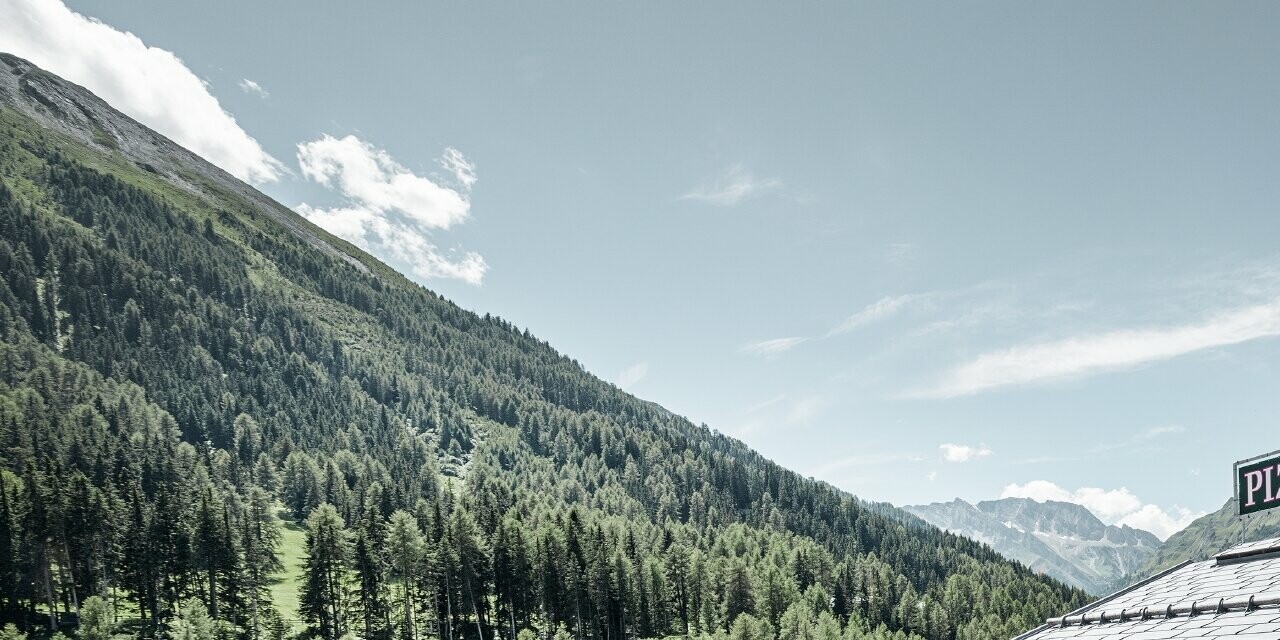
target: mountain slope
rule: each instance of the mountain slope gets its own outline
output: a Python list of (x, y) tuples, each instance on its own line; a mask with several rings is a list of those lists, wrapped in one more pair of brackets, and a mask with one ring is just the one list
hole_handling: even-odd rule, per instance
[(1126, 526), (1120, 527), (1105, 525), (1084, 507), (1071, 503), (1051, 501), (1041, 502), (1025, 498), (1005, 498), (971, 505), (959, 499), (949, 503), (903, 507), (908, 511), (943, 529), (987, 544), (1005, 556), (1023, 563), (1035, 570), (1095, 594), (1107, 593), (1115, 583), (1144, 564), (1160, 548), (1160, 541), (1152, 534)]
[[(106, 105), (91, 94), (12, 56), (0, 56), (0, 476), (0, 578), (16, 586), (0, 598), (0, 622), (61, 624), (88, 594), (115, 595), (137, 633), (152, 636), (174, 617), (194, 615), (189, 598), (247, 638), (265, 636), (274, 619), (299, 617), (319, 636), (385, 638), (422, 632), (455, 638), (513, 638), (519, 629), (565, 630), (580, 638), (647, 637), (742, 628), (794, 637), (804, 625), (851, 627), (879, 639), (899, 630), (935, 640), (1008, 636), (1083, 602), (1084, 594), (1007, 561), (989, 549), (781, 468), (742, 444), (618, 390), (507, 321), (462, 310)], [(300, 611), (279, 611), (261, 577), (272, 565), (261, 505), (276, 498), (309, 527), (314, 562), (303, 579)]]
[[(1242, 533), (1235, 498), (1231, 498), (1217, 511), (1198, 518), (1185, 528), (1169, 537), (1155, 554), (1132, 574), (1133, 579), (1140, 579), (1188, 560), (1203, 560), (1239, 542)], [(1280, 509), (1251, 515), (1248, 519), (1246, 534), (1248, 539), (1255, 540), (1280, 535)]]

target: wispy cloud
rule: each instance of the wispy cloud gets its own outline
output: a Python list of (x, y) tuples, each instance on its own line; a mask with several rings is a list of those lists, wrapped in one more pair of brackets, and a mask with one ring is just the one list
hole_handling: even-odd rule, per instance
[(1110, 490), (1094, 487), (1084, 487), (1070, 491), (1052, 482), (1044, 480), (1034, 480), (1023, 484), (1009, 484), (1002, 490), (1001, 498), (1015, 497), (1032, 499), (1042, 502), (1049, 500), (1074, 503), (1086, 507), (1100, 519), (1109, 524), (1126, 525), (1151, 532), (1163, 541), (1205, 513), (1192, 511), (1176, 505), (1168, 511), (1154, 504), (1146, 504), (1125, 487)]
[(1060, 379), (1081, 377), (1169, 359), (1201, 350), (1237, 344), (1261, 338), (1280, 335), (1280, 299), (1268, 303), (1238, 308), (1218, 313), (1201, 322), (1178, 326), (1114, 331), (1004, 349), (983, 354), (947, 373), (941, 383), (931, 389), (911, 394), (918, 397), (946, 398), (971, 395), (997, 388)]
[(742, 411), (743, 421), (725, 431), (740, 438), (782, 426), (787, 427), (803, 427), (808, 425), (829, 405), (829, 399), (820, 393), (810, 392), (798, 394), (781, 394), (746, 407)]
[(948, 462), (961, 463), (990, 456), (994, 452), (985, 445), (974, 446), (951, 443), (944, 443), (939, 447), (943, 459)]
[(447, 149), (441, 163), (449, 169), (455, 184), (418, 175), (401, 165), (386, 152), (350, 134), (340, 139), (325, 135), (316, 140), (299, 144), (297, 156), (303, 176), (319, 184), (335, 189), (346, 199), (345, 205), (334, 208), (319, 208), (303, 203), (295, 209), (317, 225), (371, 252), (404, 264), (415, 274), (423, 278), (453, 278), (478, 286), (489, 268), (481, 255), (472, 252), (443, 251), (436, 245), (432, 233), (464, 222), (470, 215), (470, 190), (475, 181), (475, 167), (454, 149)]
[(908, 264), (914, 261), (919, 257), (920, 249), (917, 244), (910, 242), (895, 242), (889, 243), (886, 247), (886, 260), (891, 264), (900, 266)]
[(451, 174), (458, 185), (467, 190), (471, 189), (477, 180), (476, 168), (473, 162), (466, 158), (461, 152), (454, 148), (448, 146), (439, 162), (442, 166)]
[(621, 389), (625, 390), (630, 388), (647, 376), (649, 366), (647, 362), (639, 362), (621, 371), (616, 379), (615, 384)]
[(248, 78), (243, 78), (238, 84), (239, 88), (245, 93), (255, 95), (264, 99), (269, 97), (269, 92), (258, 83)]
[(784, 186), (781, 179), (757, 176), (740, 163), (731, 166), (721, 174), (680, 196), (681, 200), (694, 200), (718, 206), (733, 206), (750, 199), (782, 193)]
[(59, 0), (12, 0), (5, 3), (0, 28), (0, 47), (72, 82), (81, 84), (115, 107), (237, 177), (260, 184), (278, 180), (285, 168), (273, 157), (224, 110), (203, 81), (172, 52), (145, 44), (139, 37), (72, 11)]
[(914, 302), (926, 298), (928, 294), (906, 294), (900, 295), (886, 296), (875, 301), (851, 315), (824, 334), (815, 337), (803, 336), (791, 336), (750, 343), (741, 347), (739, 352), (757, 356), (772, 357), (782, 354), (803, 343), (831, 338), (889, 318)]
[(905, 452), (888, 452), (884, 453), (861, 453), (832, 460), (809, 470), (809, 476), (820, 479), (828, 479), (835, 472), (850, 468), (866, 466), (877, 466), (889, 464), (897, 464), (906, 462), (917, 463), (925, 461), (926, 457), (917, 453)]
[(1177, 425), (1162, 425), (1143, 429), (1128, 438), (1096, 444), (1082, 448), (1077, 448), (1071, 453), (1029, 457), (1016, 461), (1019, 464), (1038, 464), (1092, 460), (1096, 460), (1101, 456), (1130, 452), (1136, 449), (1157, 450), (1160, 446), (1159, 440), (1163, 437), (1187, 432), (1184, 426)]
[(796, 346), (809, 340), (810, 338), (795, 336), (767, 340), (746, 344), (740, 348), (740, 352), (752, 355), (769, 357), (776, 356), (789, 350)]
[(750, 414), (758, 412), (772, 406), (774, 406), (786, 400), (789, 395), (785, 394), (780, 394), (748, 406), (744, 410), (745, 413)]
[(826, 399), (822, 396), (817, 394), (806, 394), (795, 399), (788, 409), (784, 417), (784, 423), (791, 425), (805, 425), (817, 416), (826, 403)]
[(906, 294), (904, 295), (886, 296), (868, 305), (850, 316), (827, 333), (827, 337), (849, 332), (892, 316), (910, 303), (920, 298), (919, 295)]

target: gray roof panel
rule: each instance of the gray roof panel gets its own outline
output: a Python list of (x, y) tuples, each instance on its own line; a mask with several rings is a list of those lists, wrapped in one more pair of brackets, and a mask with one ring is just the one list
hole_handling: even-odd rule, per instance
[(1085, 640), (1166, 640), (1189, 638), (1280, 639), (1280, 537), (1234, 546), (1209, 560), (1188, 563), (1105, 598), (1065, 616), (1051, 618), (1041, 627), (1021, 636), (1018, 640), (1060, 640), (1070, 638)]

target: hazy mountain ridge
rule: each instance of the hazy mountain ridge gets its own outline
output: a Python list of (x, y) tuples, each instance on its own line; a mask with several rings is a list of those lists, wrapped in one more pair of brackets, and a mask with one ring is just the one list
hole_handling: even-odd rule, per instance
[[(1202, 516), (1180, 531), (1169, 537), (1160, 548), (1157, 553), (1153, 555), (1130, 576), (1134, 580), (1141, 579), (1188, 560), (1203, 560), (1239, 542), (1242, 534), (1242, 523), (1237, 513), (1236, 498), (1229, 498), (1219, 510)], [(1280, 509), (1250, 515), (1247, 519), (1247, 526), (1243, 533), (1249, 541), (1280, 535)]]
[(1041, 503), (1028, 498), (1006, 498), (970, 504), (960, 499), (947, 503), (903, 507), (908, 511), (940, 528), (987, 544), (1003, 555), (1023, 563), (1038, 572), (1051, 576), (1095, 594), (1105, 593), (1119, 580), (1139, 569), (1157, 552), (1162, 543), (1153, 534), (1126, 526), (1106, 525), (1083, 506), (1071, 503), (1051, 501)]

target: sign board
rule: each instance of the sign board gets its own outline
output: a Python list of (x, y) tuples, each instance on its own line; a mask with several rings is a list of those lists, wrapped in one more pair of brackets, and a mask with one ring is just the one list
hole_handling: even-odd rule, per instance
[(1278, 507), (1280, 507), (1280, 450), (1272, 453), (1240, 461), (1235, 464), (1235, 493), (1237, 498), (1238, 512), (1241, 516)]

